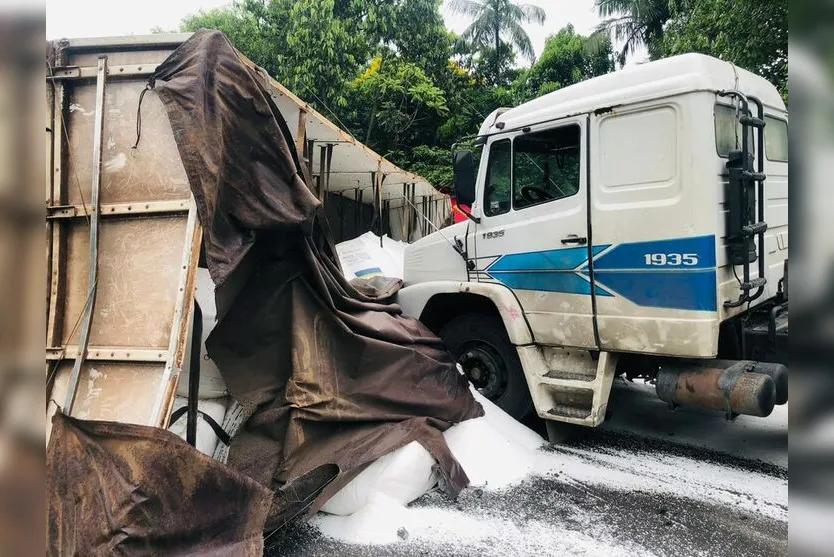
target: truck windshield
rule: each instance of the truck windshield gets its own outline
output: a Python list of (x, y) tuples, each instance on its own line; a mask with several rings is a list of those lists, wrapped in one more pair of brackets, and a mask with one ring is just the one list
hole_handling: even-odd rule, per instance
[(575, 125), (569, 125), (516, 137), (514, 144), (514, 207), (518, 209), (572, 196), (579, 192), (580, 180), (580, 127)]

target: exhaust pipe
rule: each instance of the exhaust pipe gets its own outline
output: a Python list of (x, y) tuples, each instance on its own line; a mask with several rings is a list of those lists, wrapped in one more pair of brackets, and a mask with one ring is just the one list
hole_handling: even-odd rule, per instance
[(763, 417), (770, 415), (776, 403), (777, 395), (774, 380), (770, 375), (759, 372), (760, 363), (741, 361), (724, 368), (715, 367), (716, 362), (706, 362), (700, 365), (695, 364), (663, 366), (657, 373), (656, 382), (656, 391), (659, 398), (673, 406), (689, 406), (725, 412), (729, 418), (740, 414)]
[(738, 364), (746, 364), (746, 371), (768, 375), (774, 381), (776, 392), (776, 396), (775, 405), (782, 405), (788, 403), (788, 369), (784, 364), (763, 362), (715, 359), (692, 362), (692, 365), (704, 367), (712, 367), (722, 369), (726, 369)]
[(757, 362), (753, 371), (759, 373), (769, 376), (774, 381), (776, 392), (776, 396), (775, 401), (776, 405), (782, 405), (788, 403), (788, 369), (785, 365), (777, 363), (771, 363)]

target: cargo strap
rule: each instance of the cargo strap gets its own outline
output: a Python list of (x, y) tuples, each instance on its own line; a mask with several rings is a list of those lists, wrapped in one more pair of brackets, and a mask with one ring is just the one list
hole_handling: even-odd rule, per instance
[[(198, 414), (200, 414), (205, 421), (212, 429), (220, 441), (227, 446), (229, 446), (231, 442), (231, 437), (211, 416), (200, 410), (197, 410)], [(188, 410), (188, 406), (184, 406), (172, 412), (170, 423), (173, 424), (177, 422)]]

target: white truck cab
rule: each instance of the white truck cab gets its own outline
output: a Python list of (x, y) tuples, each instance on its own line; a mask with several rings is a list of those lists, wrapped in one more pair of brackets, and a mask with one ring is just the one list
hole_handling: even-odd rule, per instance
[(488, 117), (467, 150), (455, 151), (456, 193), (459, 202), (471, 206), (470, 220), (445, 228), (410, 245), (405, 253), (404, 287), (398, 300), (406, 314), (418, 317), (442, 337), (476, 387), (518, 419), (533, 409), (543, 418), (595, 427), (604, 420), (613, 378), (619, 374), (653, 380), (663, 401), (723, 410), (730, 417), (740, 414), (769, 415), (775, 404), (787, 401), (787, 370), (784, 366), (787, 320), (788, 194), (787, 111), (775, 87), (764, 79), (731, 64), (705, 55), (689, 54), (640, 65), (567, 87), (512, 109), (500, 109)]

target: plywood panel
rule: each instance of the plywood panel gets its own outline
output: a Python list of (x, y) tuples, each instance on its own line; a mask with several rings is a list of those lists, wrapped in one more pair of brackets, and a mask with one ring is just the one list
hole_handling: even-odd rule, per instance
[[(164, 364), (144, 364), (101, 362), (92, 361), (84, 363), (72, 415), (79, 418), (142, 424), (148, 424), (156, 394), (164, 368)], [(56, 377), (51, 397), (56, 403), (63, 404), (72, 367), (72, 361), (66, 361), (58, 364)]]
[[(146, 83), (140, 80), (108, 81), (105, 102), (106, 109), (102, 161), (101, 204), (159, 200), (189, 199), (190, 189), (164, 107), (155, 92), (150, 91), (145, 95), (142, 105), (142, 138), (139, 148), (132, 149), (136, 139), (136, 117), (140, 94)], [(82, 198), (88, 204), (91, 197), (92, 169), (92, 154), (95, 108), (95, 83), (75, 83), (69, 93), (69, 107), (66, 117), (70, 141), (70, 157), (67, 164), (67, 199), (70, 204), (82, 205)]]
[[(185, 215), (176, 217), (157, 217), (103, 220), (101, 225), (99, 251), (99, 281), (91, 332), (90, 344), (94, 346), (141, 346), (168, 349), (176, 297), (178, 292), (185, 238), (186, 220)], [(89, 228), (84, 220), (78, 220), (69, 226), (67, 245), (67, 299), (62, 338), (64, 344), (77, 344), (78, 329), (71, 335), (73, 328), (83, 311), (87, 297), (89, 271), (88, 266)]]

